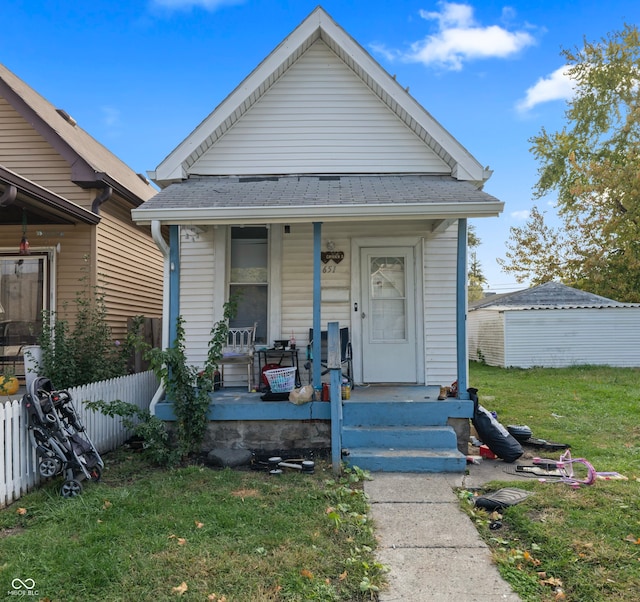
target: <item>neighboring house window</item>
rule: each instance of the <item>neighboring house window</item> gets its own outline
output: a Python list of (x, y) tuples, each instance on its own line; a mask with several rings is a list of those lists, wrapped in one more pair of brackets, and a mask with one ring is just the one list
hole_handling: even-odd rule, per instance
[(24, 346), (36, 343), (42, 329), (43, 310), (48, 309), (46, 302), (48, 293), (47, 284), (47, 256), (34, 254), (27, 257), (16, 255), (0, 255), (0, 374), (5, 370), (13, 371), (17, 374), (24, 375), (22, 360)]
[(267, 343), (268, 301), (268, 231), (266, 227), (231, 227), (230, 277), (230, 283), (229, 290), (230, 296), (239, 295), (238, 312), (236, 318), (230, 322), (232, 326), (249, 326), (257, 322), (256, 342)]

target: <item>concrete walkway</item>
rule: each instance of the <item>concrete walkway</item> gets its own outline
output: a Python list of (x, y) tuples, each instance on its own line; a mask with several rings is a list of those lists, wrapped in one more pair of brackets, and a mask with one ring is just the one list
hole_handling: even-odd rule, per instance
[[(493, 602), (500, 601), (517, 602), (521, 600), (501, 577), (492, 561), (489, 550), (469, 518), (460, 508), (454, 488), (481, 486), (482, 481), (492, 480), (483, 474), (491, 467), (472, 467), (482, 471), (480, 475), (440, 474), (393, 473), (372, 473), (373, 481), (365, 481), (365, 491), (369, 496), (371, 511), (379, 541), (378, 560), (391, 568), (388, 575), (389, 587), (378, 595), (380, 602)], [(497, 464), (491, 463), (495, 473)]]

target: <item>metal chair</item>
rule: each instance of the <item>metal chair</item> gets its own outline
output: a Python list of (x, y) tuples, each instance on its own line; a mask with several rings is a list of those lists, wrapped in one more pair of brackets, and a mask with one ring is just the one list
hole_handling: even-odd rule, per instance
[(223, 350), (223, 355), (220, 361), (221, 385), (224, 386), (224, 365), (247, 365), (248, 392), (251, 392), (253, 383), (253, 372), (254, 362), (255, 342), (257, 323), (250, 327), (233, 327), (229, 328), (228, 343)]
[[(352, 349), (348, 327), (340, 328), (340, 352), (342, 377), (347, 379), (352, 389), (354, 385), (352, 362)], [(321, 364), (322, 370), (321, 375), (325, 375), (329, 373), (327, 366), (328, 346), (328, 335), (327, 331), (321, 331)], [(307, 360), (305, 367), (309, 372), (311, 381), (311, 373), (313, 365), (313, 354), (312, 356), (314, 333), (313, 329), (309, 329), (309, 343), (307, 349)]]

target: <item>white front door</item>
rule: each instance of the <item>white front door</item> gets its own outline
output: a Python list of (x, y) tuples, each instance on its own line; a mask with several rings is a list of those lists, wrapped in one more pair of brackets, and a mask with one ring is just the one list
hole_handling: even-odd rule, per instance
[(361, 285), (362, 308), (360, 313), (362, 338), (362, 366), (363, 382), (388, 383), (414, 383), (418, 381), (417, 369), (415, 304), (414, 247), (362, 247), (360, 251)]

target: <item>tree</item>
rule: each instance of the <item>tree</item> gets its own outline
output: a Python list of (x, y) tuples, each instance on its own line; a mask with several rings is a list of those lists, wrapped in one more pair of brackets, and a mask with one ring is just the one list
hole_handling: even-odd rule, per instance
[(469, 259), (468, 280), (467, 288), (469, 301), (479, 300), (483, 297), (484, 293), (483, 285), (487, 282), (476, 254), (475, 249), (481, 244), (481, 240), (477, 235), (474, 225), (470, 225), (468, 229), (468, 247), (470, 251)]
[(512, 228), (507, 261), (502, 261), (503, 269), (517, 274), (520, 281), (530, 276), (535, 283), (556, 277), (574, 286), (623, 301), (640, 301), (640, 35), (637, 27), (626, 25), (622, 31), (611, 33), (597, 43), (584, 42), (584, 48), (562, 51), (568, 65), (567, 73), (575, 85), (575, 92), (565, 113), (567, 123), (561, 131), (550, 134), (544, 129), (530, 140), (533, 154), (540, 164), (534, 195), (537, 199), (557, 191), (557, 210), (564, 227), (561, 233), (547, 227), (541, 213), (534, 208), (531, 221), (522, 229)]

